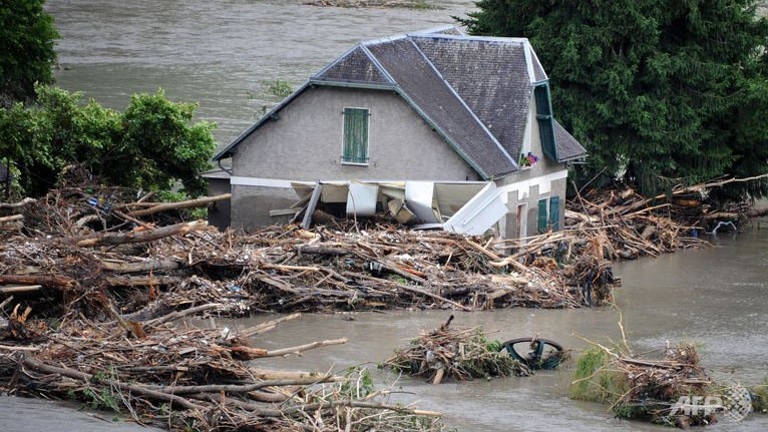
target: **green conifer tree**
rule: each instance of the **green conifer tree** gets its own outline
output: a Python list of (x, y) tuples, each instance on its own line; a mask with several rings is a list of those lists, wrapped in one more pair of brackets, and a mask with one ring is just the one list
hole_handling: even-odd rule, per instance
[(547, 71), (552, 85), (555, 116), (589, 149), (590, 155), (582, 180), (602, 171), (606, 180), (617, 175), (633, 181), (646, 193), (654, 193), (673, 183), (693, 183), (726, 174), (753, 175), (768, 172), (768, 128), (764, 119), (768, 111), (768, 93), (765, 48), (768, 44), (768, 24), (765, 19), (756, 17), (754, 0), (587, 0), (583, 1), (482, 0), (477, 3), (479, 10), (463, 21), (472, 34), (527, 37)]

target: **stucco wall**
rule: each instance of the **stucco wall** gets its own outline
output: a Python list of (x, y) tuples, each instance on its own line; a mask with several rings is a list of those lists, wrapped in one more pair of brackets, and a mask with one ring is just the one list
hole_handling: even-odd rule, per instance
[[(317, 87), (308, 89), (278, 113), (278, 119), (267, 122), (239, 146), (233, 161), (234, 176), (260, 178), (313, 181), (318, 180), (386, 180), (401, 179), (424, 180), (477, 180), (477, 174), (396, 93), (388, 91)], [(341, 164), (343, 121), (342, 111), (346, 107), (366, 108), (370, 110), (369, 151), (369, 163), (367, 167)]]
[(560, 196), (559, 213), (559, 226), (563, 227), (565, 199), (567, 180), (566, 164), (560, 163), (547, 159), (543, 154), (538, 123), (535, 118), (535, 100), (532, 96), (532, 108), (529, 114), (528, 125), (526, 132), (527, 137), (530, 141), (530, 152), (539, 157), (539, 161), (532, 166), (498, 180), (496, 184), (500, 189), (509, 213), (499, 222), (498, 232), (505, 237), (512, 238), (516, 237), (518, 220), (518, 206), (525, 203), (526, 207), (523, 218), (525, 228), (522, 232), (524, 236), (530, 236), (538, 234), (538, 200), (555, 196)]
[(518, 204), (527, 203), (526, 229), (524, 234), (528, 236), (537, 234), (537, 224), (538, 200), (555, 196), (560, 196), (559, 213), (559, 226), (563, 227), (563, 218), (567, 179), (566, 165), (547, 161), (541, 161), (532, 167), (498, 181), (497, 185), (500, 189), (508, 207), (507, 220), (502, 220), (499, 232), (508, 237), (514, 237), (517, 208)]
[(287, 209), (299, 199), (292, 189), (288, 189), (252, 186), (240, 186), (232, 185), (231, 225), (232, 229), (240, 229), (248, 231), (256, 227), (288, 222), (291, 216), (269, 217), (269, 209)]
[[(208, 208), (208, 223), (221, 230), (224, 229), (230, 225), (231, 217), (231, 200), (223, 200), (215, 203)], [(231, 189), (230, 185), (229, 178), (208, 178), (208, 195), (213, 196), (230, 193)]]

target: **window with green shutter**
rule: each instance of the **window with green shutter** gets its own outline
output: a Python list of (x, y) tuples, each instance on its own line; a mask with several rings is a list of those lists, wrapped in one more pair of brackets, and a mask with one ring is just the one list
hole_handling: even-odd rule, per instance
[(559, 231), (560, 207), (559, 200), (559, 196), (552, 196), (549, 201), (549, 225), (551, 226), (553, 231)]
[(546, 232), (548, 228), (548, 202), (547, 198), (538, 200), (538, 207), (537, 228), (539, 232)]
[(537, 85), (534, 89), (534, 94), (536, 105), (536, 116), (539, 128), (542, 151), (546, 157), (553, 161), (557, 161), (557, 155), (556, 140), (554, 132), (554, 122), (552, 112), (550, 91), (547, 82)]
[(537, 228), (539, 232), (545, 232), (550, 230), (555, 231), (559, 231), (560, 209), (560, 200), (559, 196), (553, 196), (549, 198), (543, 198), (538, 201), (538, 207)]
[(368, 144), (369, 122), (369, 110), (361, 108), (344, 108), (343, 113), (344, 121), (342, 162), (347, 163), (351, 163), (368, 164)]

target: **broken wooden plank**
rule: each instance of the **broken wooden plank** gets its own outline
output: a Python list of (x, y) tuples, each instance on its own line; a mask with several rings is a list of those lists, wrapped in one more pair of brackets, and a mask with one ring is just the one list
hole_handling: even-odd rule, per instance
[(67, 276), (49, 275), (0, 275), (0, 284), (11, 284), (38, 285), (47, 286), (64, 289), (70, 288), (77, 285), (77, 281)]
[(6, 286), (0, 287), (0, 294), (11, 294), (18, 293), (39, 291), (42, 287), (42, 285), (18, 285), (16, 286)]
[(301, 210), (299, 210), (292, 208), (288, 208), (290, 209), (274, 209), (269, 211), (269, 216), (271, 217), (290, 216), (294, 216), (294, 215)]
[(312, 195), (308, 204), (304, 211), (304, 217), (300, 226), (305, 229), (309, 229), (311, 227), (312, 219), (313, 214), (318, 203), (321, 195), (323, 186), (321, 182), (316, 182)]

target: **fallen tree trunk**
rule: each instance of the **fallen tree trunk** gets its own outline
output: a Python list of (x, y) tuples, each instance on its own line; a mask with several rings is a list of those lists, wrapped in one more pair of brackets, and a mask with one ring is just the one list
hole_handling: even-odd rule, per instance
[(4, 210), (6, 209), (10, 210), (17, 209), (36, 202), (36, 199), (27, 197), (20, 201), (16, 203), (0, 203), (0, 210)]
[(256, 383), (244, 385), (231, 384), (218, 384), (191, 386), (152, 386), (151, 389), (165, 393), (181, 395), (182, 394), (205, 393), (213, 392), (216, 393), (224, 392), (231, 393), (246, 393), (268, 387), (279, 386), (309, 385), (327, 382), (339, 381), (339, 377), (329, 374), (321, 376), (302, 379), (267, 380)]
[(23, 215), (18, 214), (16, 215), (12, 215), (8, 216), (0, 217), (0, 224), (17, 221), (19, 220), (23, 220)]
[(127, 214), (130, 216), (137, 217), (144, 216), (164, 211), (173, 210), (177, 210), (191, 208), (203, 207), (215, 202), (230, 199), (232, 195), (230, 193), (214, 196), (201, 198), (185, 201), (159, 204), (149, 208), (131, 211)]
[(112, 287), (123, 286), (166, 286), (179, 284), (184, 281), (184, 278), (173, 276), (159, 276), (137, 277), (125, 277), (114, 276), (106, 278), (107, 284)]
[(66, 242), (71, 243), (79, 247), (92, 247), (148, 242), (176, 235), (183, 235), (192, 231), (201, 230), (208, 226), (206, 221), (192, 221), (194, 222), (182, 223), (164, 227), (148, 230), (137, 230), (121, 233), (98, 233), (82, 237), (65, 239)]
[(77, 281), (69, 277), (53, 275), (49, 276), (39, 275), (0, 275), (0, 284), (12, 284), (35, 285), (39, 285), (63, 289), (71, 288), (77, 285)]
[(253, 348), (245, 346), (235, 346), (230, 349), (237, 358), (250, 360), (258, 358), (275, 357), (285, 356), (293, 354), (299, 354), (304, 351), (320, 347), (344, 344), (348, 341), (345, 337), (341, 339), (333, 340), (318, 341), (311, 343), (298, 346), (274, 350), (268, 350), (257, 348)]

